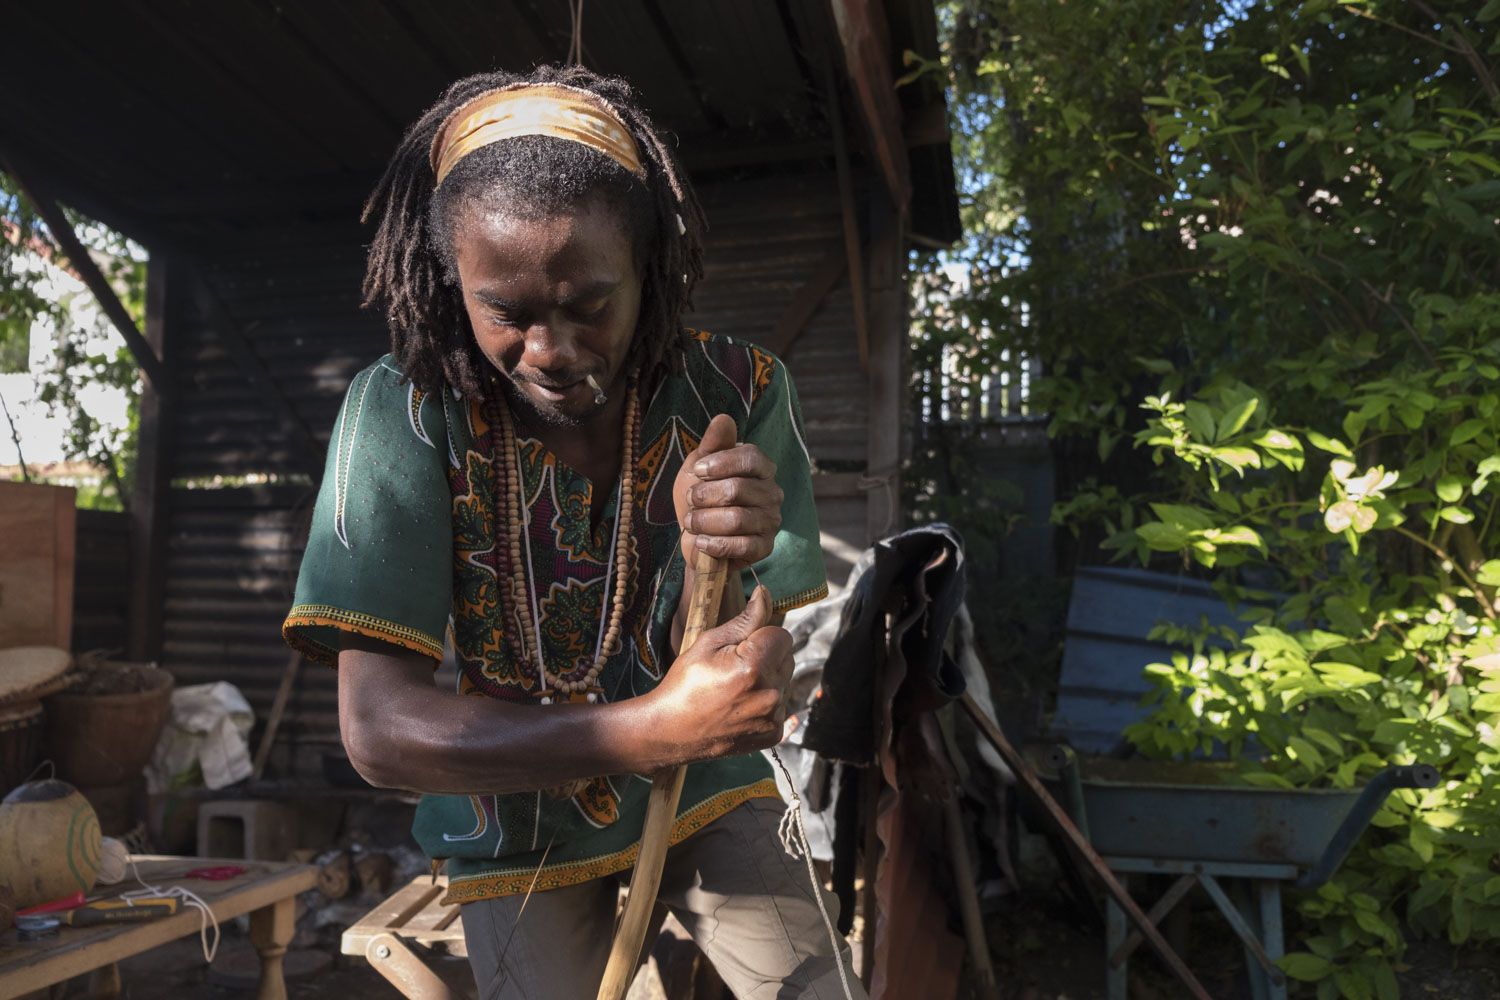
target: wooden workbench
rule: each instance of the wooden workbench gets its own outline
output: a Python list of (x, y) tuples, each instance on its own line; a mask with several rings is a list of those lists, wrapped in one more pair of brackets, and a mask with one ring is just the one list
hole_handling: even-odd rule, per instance
[[(238, 915), (249, 913), (251, 939), (261, 959), (261, 977), (257, 1000), (284, 1000), (286, 993), (281, 964), (293, 934), (295, 895), (316, 886), (316, 868), (308, 865), (238, 860), (156, 856), (135, 856), (141, 879), (157, 887), (183, 886), (203, 899), (221, 926)], [(78, 928), (62, 927), (57, 936), (36, 941), (18, 941), (14, 928), (0, 935), (0, 1000), (9, 1000), (115, 963), (177, 939), (200, 933), (201, 911), (183, 906), (175, 915), (144, 923)], [(214, 881), (182, 878), (189, 870), (229, 865), (244, 866), (247, 872), (228, 880)], [(131, 876), (124, 883), (96, 890), (89, 899), (108, 899), (140, 887)]]

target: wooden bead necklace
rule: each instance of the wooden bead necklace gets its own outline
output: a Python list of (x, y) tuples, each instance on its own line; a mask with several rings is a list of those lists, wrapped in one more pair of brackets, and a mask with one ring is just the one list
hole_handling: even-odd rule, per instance
[(605, 585), (607, 591), (612, 571), (615, 585), (610, 602), (601, 601), (600, 631), (592, 663), (581, 678), (569, 680), (562, 671), (555, 673), (547, 668), (539, 631), (540, 616), (535, 585), (535, 572), (531, 569), (530, 510), (525, 498), (520, 466), (519, 445), (507, 406), (502, 401), (494, 407), (501, 431), (499, 454), (505, 494), (510, 574), (501, 594), (509, 598), (508, 620), (515, 624), (523, 657), (535, 658), (544, 705), (553, 703), (548, 684), (560, 694), (586, 693), (588, 702), (597, 701), (598, 678), (608, 660), (619, 648), (629, 584), (635, 569), (631, 541), (634, 507), (634, 465), (638, 400), (636, 380), (631, 377), (626, 395), (620, 481), (617, 501), (615, 538), (606, 566)]

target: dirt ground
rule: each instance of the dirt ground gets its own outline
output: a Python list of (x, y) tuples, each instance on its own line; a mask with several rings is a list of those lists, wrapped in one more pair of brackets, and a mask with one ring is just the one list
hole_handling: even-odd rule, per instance
[[(1057, 892), (1030, 891), (997, 902), (987, 915), (985, 927), (1004, 1000), (1104, 1000), (1103, 935)], [(226, 924), (220, 950), (212, 969), (205, 967), (197, 938), (184, 939), (121, 963), (121, 979), (126, 1000), (244, 1000), (252, 995), (258, 961), (241, 926)], [(399, 995), (362, 958), (337, 955), (339, 927), (326, 926), (320, 930), (302, 927), (289, 957), (288, 997), (292, 1000), (372, 1000)], [(1405, 1000), (1493, 1000), (1500, 995), (1500, 954), (1469, 950), (1459, 952), (1444, 943), (1420, 942), (1411, 946), (1398, 976)], [(1190, 965), (1216, 1000), (1251, 1000), (1243, 971), (1243, 951), (1222, 922), (1200, 905), (1175, 931)], [(1130, 964), (1130, 1000), (1176, 1000), (1186, 993), (1155, 957), (1140, 951)], [(476, 993), (466, 961), (459, 958), (433, 956), (431, 967), (462, 996)], [(628, 1000), (667, 1000), (654, 961), (640, 974)], [(80, 977), (51, 1000), (74, 1000), (87, 996), (87, 977)], [(981, 1000), (970, 981), (960, 987), (959, 1000)], [(311, 973), (297, 975), (305, 964)]]
[[(183, 939), (119, 964), (124, 1000), (244, 1000), (255, 995), (253, 973), (259, 962), (245, 935), (236, 930), (227, 930), (212, 970), (205, 967), (197, 938)], [(400, 996), (363, 958), (338, 955), (319, 950), (320, 970), (307, 976), (288, 975), (288, 1000), (375, 1000)], [(449, 956), (433, 957), (429, 964), (458, 995), (473, 997), (477, 992), (466, 960)], [(667, 1000), (655, 968), (649, 966), (641, 973), (626, 1000)], [(87, 976), (69, 983), (66, 994), (49, 1000), (79, 1000), (89, 996)]]

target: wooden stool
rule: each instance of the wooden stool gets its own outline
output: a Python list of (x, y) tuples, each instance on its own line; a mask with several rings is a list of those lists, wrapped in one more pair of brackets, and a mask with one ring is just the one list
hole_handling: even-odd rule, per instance
[(415, 1000), (460, 1000), (460, 995), (452, 991), (411, 947), (413, 943), (428, 950), (467, 958), (459, 905), (442, 905), (440, 901), (447, 891), (447, 877), (419, 876), (382, 902), (343, 933), (340, 950), (347, 955), (361, 955), (405, 997)]

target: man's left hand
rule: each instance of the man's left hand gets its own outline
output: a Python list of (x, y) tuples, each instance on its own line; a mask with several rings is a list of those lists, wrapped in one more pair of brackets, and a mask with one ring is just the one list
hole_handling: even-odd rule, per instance
[(687, 456), (674, 483), (673, 494), (676, 514), (682, 530), (681, 551), (690, 567), (698, 550), (729, 561), (732, 570), (739, 570), (770, 555), (781, 520), (781, 505), (785, 495), (775, 482), (776, 465), (755, 444), (736, 444), (736, 424), (728, 414), (720, 414), (712, 419), (697, 449)]

